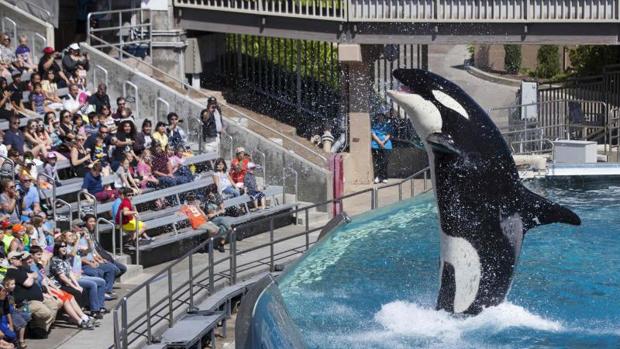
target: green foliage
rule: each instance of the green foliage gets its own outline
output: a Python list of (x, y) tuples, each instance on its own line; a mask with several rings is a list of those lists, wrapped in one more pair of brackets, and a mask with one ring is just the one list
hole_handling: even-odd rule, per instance
[(551, 78), (560, 73), (559, 49), (558, 46), (552, 45), (542, 45), (539, 49), (537, 55), (537, 64), (536, 75), (541, 78)]
[(317, 41), (258, 37), (259, 36), (229, 34), (227, 37), (227, 47), (229, 51), (236, 52), (235, 44), (239, 44), (243, 55), (279, 66), (285, 71), (294, 72), (299, 71), (302, 77), (306, 77), (313, 78), (326, 83), (336, 88), (339, 87), (339, 71), (331, 71), (330, 67), (333, 63), (337, 64), (338, 60), (338, 50), (335, 44)]
[(598, 75), (602, 73), (604, 66), (612, 64), (620, 63), (620, 46), (580, 46), (575, 49), (570, 50), (569, 55), (572, 66), (575, 70), (576, 75), (581, 76), (587, 76)]
[(506, 73), (514, 74), (518, 73), (521, 67), (522, 56), (521, 51), (521, 45), (504, 45), (505, 55), (504, 61)]

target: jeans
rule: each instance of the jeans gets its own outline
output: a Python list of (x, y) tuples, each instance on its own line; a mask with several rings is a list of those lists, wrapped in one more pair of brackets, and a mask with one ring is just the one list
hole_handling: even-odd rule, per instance
[(104, 279), (106, 283), (105, 288), (105, 292), (112, 292), (113, 286), (116, 276), (116, 274), (121, 272), (116, 266), (110, 263), (103, 263), (96, 268), (86, 265), (82, 266), (83, 273), (88, 276), (96, 277)]
[(228, 186), (222, 190), (222, 195), (223, 193), (226, 198), (231, 198), (239, 196), (240, 194), (238, 189), (232, 186)]
[(119, 277), (125, 273), (126, 273), (127, 269), (127, 267), (123, 264), (116, 261), (113, 261), (113, 265), (116, 267), (117, 271), (116, 277), (118, 278)]
[(89, 299), (89, 307), (91, 311), (98, 311), (104, 306), (105, 298), (105, 280), (101, 278), (83, 275), (78, 280), (78, 284), (87, 292)]

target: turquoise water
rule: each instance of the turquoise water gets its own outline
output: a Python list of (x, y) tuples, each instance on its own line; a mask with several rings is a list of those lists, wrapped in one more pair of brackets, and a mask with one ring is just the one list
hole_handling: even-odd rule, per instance
[(439, 251), (437, 211), (432, 193), (358, 217), (323, 240), (281, 278), (280, 288), (291, 317), (300, 329), (308, 348), (620, 348), (620, 187), (600, 183), (586, 188), (572, 189), (535, 186), (534, 190), (573, 209), (582, 217), (582, 226), (549, 225), (533, 229), (526, 235), (521, 257), (507, 301), (499, 306), (487, 309), (477, 317), (457, 318), (434, 310), (438, 287)]

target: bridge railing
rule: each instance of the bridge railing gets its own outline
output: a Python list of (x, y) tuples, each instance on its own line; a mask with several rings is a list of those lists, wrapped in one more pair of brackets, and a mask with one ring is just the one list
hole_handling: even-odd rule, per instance
[(290, 17), (355, 22), (408, 22), (412, 21), (429, 22), (514, 22), (579, 22), (588, 23), (615, 22), (620, 19), (619, 0), (581, 1), (547, 0), (507, 0), (503, 1), (487, 0), (338, 0), (174, 0), (174, 6), (276, 16), (292, 16)]

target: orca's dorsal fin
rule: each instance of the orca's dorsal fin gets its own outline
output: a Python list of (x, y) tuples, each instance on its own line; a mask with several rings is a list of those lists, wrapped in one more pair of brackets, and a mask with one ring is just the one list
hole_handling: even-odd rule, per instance
[(554, 223), (564, 223), (574, 225), (580, 225), (581, 223), (579, 216), (569, 209), (551, 201), (535, 193), (524, 187), (521, 188), (522, 198), (520, 213), (522, 218), (524, 232), (536, 226)]

